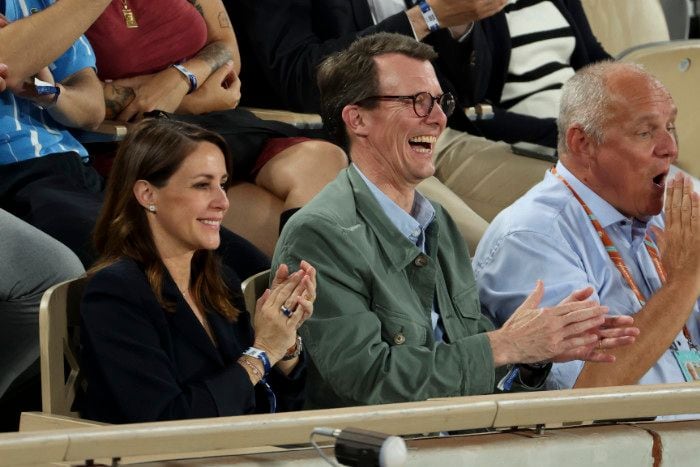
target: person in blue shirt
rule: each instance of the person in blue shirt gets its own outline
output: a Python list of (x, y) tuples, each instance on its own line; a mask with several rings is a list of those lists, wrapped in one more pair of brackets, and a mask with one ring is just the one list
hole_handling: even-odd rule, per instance
[(68, 128), (94, 128), (103, 120), (105, 111), (101, 85), (95, 74), (95, 58), (90, 46), (81, 34), (110, 2), (102, 0), (97, 2), (75, 1), (55, 5), (53, 0), (6, 0), (5, 5), (0, 44), (0, 62), (7, 64), (7, 89), (0, 94), (0, 206), (67, 245), (81, 256), (101, 201), (102, 181), (96, 172), (84, 163), (88, 155), (84, 147), (69, 133)]
[[(3, 146), (0, 152), (0, 164), (6, 165), (48, 155), (73, 152), (82, 157), (87, 157), (87, 151), (67, 132), (66, 127), (81, 128), (95, 128), (104, 119), (104, 104), (101, 100), (102, 90), (94, 72), (95, 59), (91, 49), (85, 38), (81, 37), (49, 63), (37, 63), (35, 69), (26, 71), (24, 76), (17, 76), (20, 70), (11, 75), (9, 88), (0, 97), (0, 127), (4, 135)], [(31, 0), (24, 3), (12, 0), (6, 2), (4, 18), (6, 32), (12, 30), (14, 22), (26, 18), (25, 8), (29, 8), (30, 15), (38, 12), (54, 2)], [(37, 83), (37, 78), (45, 83), (43, 93)], [(27, 48), (41, 47), (40, 43)], [(14, 66), (10, 66), (10, 70), (15, 71)]]
[(633, 315), (640, 334), (633, 345), (612, 350), (616, 362), (603, 366), (576, 361), (555, 365), (546, 384), (551, 389), (690, 381), (683, 368), (698, 360), (697, 344), (700, 340), (700, 312), (697, 305), (700, 292), (700, 203), (688, 176), (678, 175), (671, 180), (667, 173), (679, 154), (674, 124), (677, 110), (670, 94), (659, 81), (633, 64), (604, 62), (582, 69), (564, 85), (559, 120), (559, 163), (537, 185), (493, 221), (476, 251), (474, 266), (483, 311), (499, 326), (508, 319), (512, 306), (527, 296), (536, 278), (544, 280), (543, 306), (555, 304), (573, 290), (590, 285), (595, 289), (594, 299), (609, 307), (612, 314)]

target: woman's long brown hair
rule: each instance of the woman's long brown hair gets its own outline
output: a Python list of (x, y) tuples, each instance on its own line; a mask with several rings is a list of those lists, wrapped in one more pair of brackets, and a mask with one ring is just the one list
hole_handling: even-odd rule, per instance
[[(144, 207), (139, 204), (133, 193), (133, 188), (137, 180), (145, 180), (157, 187), (165, 186), (184, 161), (196, 148), (199, 143), (208, 142), (217, 146), (224, 155), (227, 171), (230, 176), (232, 164), (229, 149), (221, 136), (191, 124), (163, 118), (159, 119), (146, 119), (134, 126), (121, 144), (111, 170), (105, 193), (105, 200), (96, 224), (93, 239), (100, 258), (88, 273), (92, 274), (124, 257), (131, 258), (144, 268), (148, 281), (159, 302), (166, 310), (174, 311), (174, 304), (166, 302), (161, 291), (167, 271), (158, 253), (146, 215)], [(232, 321), (240, 314), (231, 301), (230, 292), (222, 278), (219, 258), (211, 250), (197, 250), (192, 258), (190, 286), (193, 300), (201, 310), (214, 310)]]

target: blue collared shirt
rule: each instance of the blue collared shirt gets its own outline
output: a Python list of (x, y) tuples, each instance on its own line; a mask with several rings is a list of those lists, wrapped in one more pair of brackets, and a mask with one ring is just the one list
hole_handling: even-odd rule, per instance
[[(593, 298), (610, 308), (610, 314), (634, 315), (642, 306), (610, 259), (587, 215), (566, 186), (555, 176), (548, 172), (543, 180), (515, 203), (496, 217), (480, 242), (473, 262), (476, 279), (479, 286), (482, 311), (498, 325), (502, 325), (533, 289), (537, 279), (543, 279), (545, 288), (542, 306), (555, 305), (575, 290), (591, 285), (595, 290)], [(645, 222), (626, 217), (581, 182), (559, 162), (557, 169), (589, 207), (620, 252), (642, 294), (648, 298), (661, 287), (661, 282), (643, 241), (648, 225), (664, 226), (662, 215), (655, 216)], [(640, 380), (640, 384), (682, 382), (685, 378), (669, 349)], [(575, 361), (562, 364), (555, 364), (547, 382), (547, 389), (572, 388), (584, 363)], [(697, 302), (687, 323), (694, 342), (700, 342), (700, 312)], [(681, 349), (688, 349), (687, 341), (680, 332), (676, 338), (676, 345)]]
[[(426, 198), (416, 191), (412, 209), (410, 215), (400, 207), (367, 178), (356, 165), (351, 164), (366, 184), (383, 211), (394, 225), (404, 236), (421, 249), (422, 253), (427, 253), (425, 243), (425, 231), (433, 220), (435, 216), (435, 211), (433, 206)], [(437, 305), (434, 300), (431, 315), (432, 328), (436, 342), (443, 342), (444, 330), (437, 312)]]
[[(0, 165), (7, 164), (61, 152), (75, 152), (85, 158), (88, 156), (87, 151), (62, 125), (57, 122), (45, 111), (29, 100), (17, 97), (7, 90), (0, 94)], [(85, 36), (81, 36), (70, 48), (48, 67), (57, 83), (83, 69), (95, 66), (95, 56)], [(40, 11), (55, 3), (54, 0), (7, 0), (5, 16), (11, 21), (16, 21), (36, 11)]]

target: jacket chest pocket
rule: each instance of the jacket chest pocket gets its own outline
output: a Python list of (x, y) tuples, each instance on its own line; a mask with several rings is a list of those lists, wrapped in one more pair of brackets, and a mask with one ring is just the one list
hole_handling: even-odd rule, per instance
[(427, 328), (420, 322), (423, 320), (417, 320), (402, 313), (395, 312), (375, 303), (374, 311), (381, 323), (381, 330), (382, 340), (393, 346), (408, 345), (419, 346), (423, 346), (427, 345)]
[(482, 315), (477, 291), (475, 285), (470, 285), (468, 288), (455, 294), (451, 301), (454, 308), (456, 317), (461, 323), (460, 327), (452, 330), (456, 340), (463, 335), (469, 335), (483, 331), (482, 327), (484, 322)]

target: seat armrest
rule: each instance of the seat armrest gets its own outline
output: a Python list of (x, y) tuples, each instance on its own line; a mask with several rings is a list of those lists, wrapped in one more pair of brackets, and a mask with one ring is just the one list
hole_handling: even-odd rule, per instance
[(123, 140), (127, 133), (128, 129), (128, 125), (122, 122), (118, 122), (109, 120), (104, 120), (96, 129), (92, 130), (75, 129), (71, 130), (74, 136), (83, 144), (94, 143), (117, 142)]
[(298, 128), (305, 129), (320, 129), (322, 126), (322, 121), (320, 115), (316, 114), (300, 113), (283, 110), (258, 108), (246, 107), (245, 109), (253, 113), (258, 117), (264, 120), (272, 120), (290, 124)]

